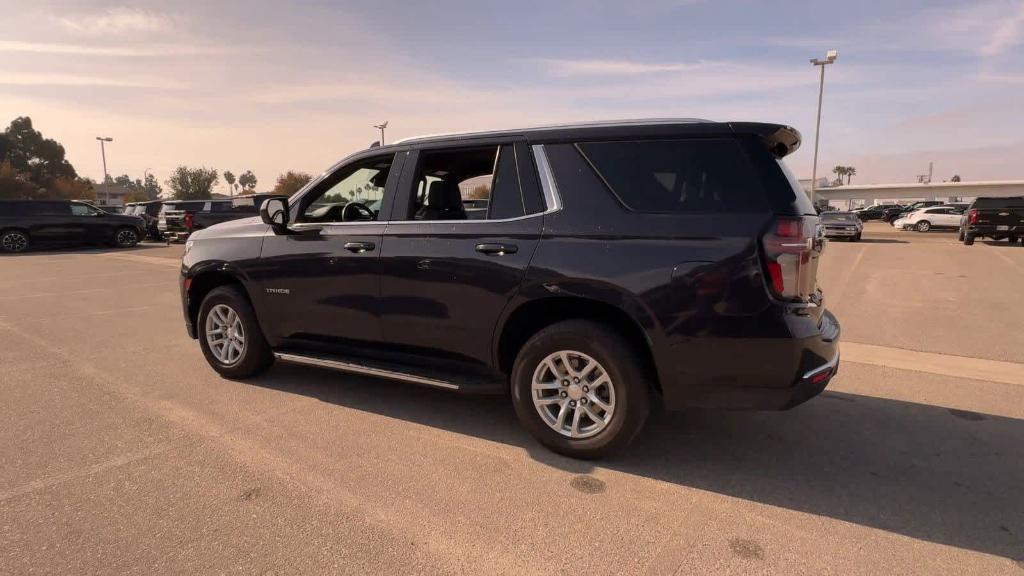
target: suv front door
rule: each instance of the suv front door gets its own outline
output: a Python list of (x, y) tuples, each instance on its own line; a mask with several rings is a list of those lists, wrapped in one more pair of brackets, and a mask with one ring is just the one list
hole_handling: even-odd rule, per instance
[[(380, 338), (379, 304), (380, 286), (379, 257), (389, 202), (398, 181), (404, 152), (362, 156), (325, 176), (291, 205), (290, 234), (266, 233), (262, 248), (259, 284), (263, 290), (257, 297), (261, 317), (269, 319), (263, 325), (270, 341), (286, 347), (304, 348), (315, 347), (335, 351), (346, 346), (377, 342)], [(384, 206), (376, 212), (370, 205)]]
[(384, 233), (381, 257), (381, 319), (384, 342), (401, 352), (410, 352), (426, 357), (490, 364), (493, 333), (500, 314), (517, 291), (542, 233), (543, 207), (532, 158), (525, 143), (496, 142), (490, 145), (452, 146), (410, 152), (390, 223)]

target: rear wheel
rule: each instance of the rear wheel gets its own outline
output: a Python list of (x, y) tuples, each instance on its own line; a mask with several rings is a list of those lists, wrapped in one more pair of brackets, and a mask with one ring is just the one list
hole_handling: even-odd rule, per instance
[(963, 242), (966, 245), (973, 245), (973, 244), (975, 240), (975, 236), (970, 234), (965, 234)]
[(965, 233), (963, 229), (961, 228), (959, 231), (958, 240), (962, 242), (964, 241), (965, 237)]
[(615, 332), (598, 323), (580, 320), (569, 320), (552, 325), (535, 334), (519, 351), (512, 373), (512, 394), (514, 407), (521, 422), (536, 439), (553, 451), (576, 458), (599, 458), (624, 448), (642, 427), (649, 413), (648, 381), (637, 359), (637, 352)]
[(247, 378), (265, 371), (273, 362), (273, 355), (262, 333), (248, 299), (238, 286), (222, 286), (211, 291), (201, 303), (196, 326), (202, 351), (208, 362), (218, 373), (229, 378)]
[(851, 238), (852, 241), (857, 242), (861, 240), (861, 233), (858, 233), (857, 235)]
[(0, 248), (3, 252), (14, 253), (24, 252), (29, 248), (30, 242), (27, 234), (19, 230), (9, 230), (0, 234)]
[(916, 230), (919, 232), (925, 232), (929, 231), (931, 227), (930, 222), (926, 221), (921, 221), (916, 224)]

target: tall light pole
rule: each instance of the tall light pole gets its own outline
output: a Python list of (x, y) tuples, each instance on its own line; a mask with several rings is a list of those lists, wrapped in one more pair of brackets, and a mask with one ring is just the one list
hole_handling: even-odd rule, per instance
[(109, 205), (109, 191), (108, 184), (109, 176), (107, 170), (105, 155), (105, 143), (114, 141), (109, 137), (103, 137), (97, 136), (96, 139), (101, 143), (101, 153), (103, 164), (104, 177), (103, 184), (105, 199), (105, 205)]
[(820, 67), (820, 79), (815, 139), (814, 156), (812, 172), (812, 178), (810, 190), (810, 199), (813, 205), (816, 201), (815, 188), (817, 184), (817, 178), (816, 180), (818, 156), (821, 114), (825, 71), (826, 66), (834, 63), (838, 56), (837, 50), (828, 50), (825, 60), (821, 60), (814, 58), (809, 60), (812, 65)]
[(374, 129), (375, 128), (379, 129), (381, 133), (380, 144), (382, 147), (384, 144), (384, 130), (388, 125), (388, 120), (383, 123), (378, 125), (374, 125)]

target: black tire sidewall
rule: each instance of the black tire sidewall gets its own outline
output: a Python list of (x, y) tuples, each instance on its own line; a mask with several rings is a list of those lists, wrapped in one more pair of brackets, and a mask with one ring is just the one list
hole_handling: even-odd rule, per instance
[[(517, 356), (511, 379), (511, 391), (515, 410), (522, 424), (536, 439), (555, 452), (578, 458), (597, 458), (606, 456), (625, 447), (641, 428), (649, 413), (648, 382), (638, 361), (636, 353), (621, 337), (598, 323), (586, 321), (566, 321), (548, 327), (534, 335), (522, 348)], [(615, 388), (616, 408), (609, 425), (594, 437), (583, 439), (572, 439), (561, 435), (549, 427), (537, 412), (532, 400), (531, 384), (534, 371), (540, 362), (550, 354), (560, 350), (574, 350), (591, 356), (607, 370)]]
[[(273, 354), (266, 342), (248, 298), (235, 286), (223, 286), (213, 290), (204, 298), (197, 316), (196, 331), (204, 357), (213, 369), (227, 378), (246, 378), (256, 375), (268, 368), (273, 361)], [(211, 309), (218, 304), (228, 305), (241, 318), (243, 331), (245, 336), (245, 345), (241, 360), (230, 366), (222, 364), (213, 353), (208, 344), (205, 331), (206, 319)]]

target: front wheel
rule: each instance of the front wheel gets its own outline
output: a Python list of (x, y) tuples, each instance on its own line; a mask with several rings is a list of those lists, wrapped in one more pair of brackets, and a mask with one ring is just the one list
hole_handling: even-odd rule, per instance
[(542, 330), (529, 339), (519, 352), (514, 365), (511, 384), (514, 407), (521, 422), (536, 439), (551, 450), (570, 457), (587, 459), (604, 457), (625, 447), (641, 429), (649, 413), (649, 382), (637, 360), (638, 354), (620, 335), (601, 324), (580, 319), (557, 323)]
[(9, 230), (0, 234), (0, 251), (11, 253), (18, 253), (26, 251), (29, 247), (30, 243), (29, 238), (26, 233), (19, 230)]
[(930, 222), (926, 221), (921, 221), (916, 224), (916, 228), (918, 232), (925, 232), (929, 231), (931, 227)]
[(222, 286), (211, 291), (202, 302), (197, 319), (197, 330), (202, 351), (208, 362), (218, 373), (229, 378), (247, 378), (265, 371), (273, 362), (273, 354), (262, 333), (249, 300), (238, 286)]
[(139, 240), (139, 234), (134, 228), (120, 228), (115, 232), (114, 239), (114, 244), (120, 248), (130, 248), (137, 245)]

